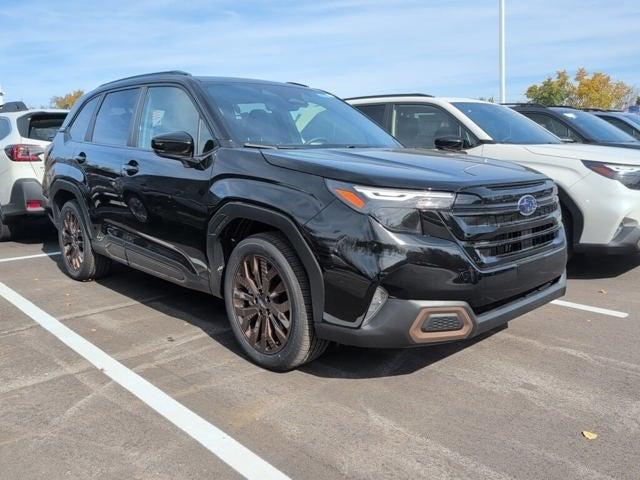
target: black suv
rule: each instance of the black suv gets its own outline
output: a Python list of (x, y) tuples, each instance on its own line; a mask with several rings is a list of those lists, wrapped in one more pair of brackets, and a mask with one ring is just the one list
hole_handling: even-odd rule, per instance
[(106, 274), (112, 259), (186, 287), (224, 297), (232, 329), (245, 352), (256, 363), (274, 370), (291, 369), (320, 355), (329, 341), (369, 347), (403, 347), (471, 338), (564, 294), (566, 251), (555, 184), (546, 177), (517, 165), (451, 154), (401, 149), (399, 143), (357, 110), (328, 93), (301, 85), (237, 79), (196, 77), (177, 71), (133, 77), (102, 85), (79, 101), (46, 153), (45, 193), (53, 222), (57, 226), (65, 271), (76, 280), (90, 280)]
[(640, 141), (627, 133), (614, 126), (605, 120), (589, 112), (566, 106), (547, 106), (530, 103), (506, 105), (531, 119), (565, 141), (616, 147), (640, 149)]

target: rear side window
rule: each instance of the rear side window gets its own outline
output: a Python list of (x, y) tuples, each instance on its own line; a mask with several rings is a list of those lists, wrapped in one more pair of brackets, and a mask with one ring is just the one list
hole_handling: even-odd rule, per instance
[(88, 127), (98, 102), (99, 97), (95, 97), (84, 105), (74, 120), (69, 130), (69, 134), (72, 140), (81, 142), (85, 140)]
[(11, 126), (10, 122), (7, 118), (3, 117), (0, 117), (0, 139), (2, 139), (9, 135), (11, 131)]
[(106, 95), (97, 115), (93, 132), (92, 141), (96, 143), (119, 146), (127, 146), (130, 131), (139, 94), (139, 89), (131, 89), (110, 93)]
[(374, 105), (356, 105), (355, 107), (374, 121), (380, 126), (384, 128), (385, 120), (384, 122), (386, 105), (384, 104), (378, 104)]

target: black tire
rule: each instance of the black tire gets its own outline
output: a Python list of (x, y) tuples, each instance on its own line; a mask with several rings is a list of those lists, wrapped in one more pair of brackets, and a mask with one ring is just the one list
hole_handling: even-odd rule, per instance
[(12, 239), (14, 234), (14, 225), (12, 224), (3, 222), (1, 216), (0, 219), (0, 242), (8, 241)]
[[(111, 266), (111, 259), (94, 252), (92, 248), (87, 226), (85, 223), (78, 204), (75, 200), (70, 200), (64, 204), (60, 211), (58, 230), (58, 237), (60, 248), (62, 252), (62, 261), (65, 273), (74, 280), (83, 281), (91, 281), (105, 276), (109, 273)], [(64, 237), (69, 233), (65, 226), (65, 219), (76, 219), (82, 244), (78, 249), (82, 251), (81, 260), (77, 262), (71, 259), (67, 253), (70, 247)]]
[[(320, 356), (326, 349), (328, 342), (317, 337), (313, 324), (312, 305), (309, 283), (305, 270), (295, 252), (283, 236), (277, 233), (261, 233), (249, 237), (241, 241), (232, 252), (226, 267), (224, 283), (225, 301), (228, 317), (235, 336), (244, 351), (253, 362), (264, 368), (276, 371), (287, 371), (311, 361)], [(289, 301), (290, 311), (288, 337), (277, 346), (280, 350), (270, 353), (261, 352), (252, 342), (242, 327), (242, 319), (236, 311), (237, 302), (244, 302), (234, 295), (234, 288), (239, 286), (237, 278), (247, 259), (256, 257), (266, 260), (270, 266), (277, 269), (277, 282), (284, 284), (285, 292)], [(275, 323), (275, 317), (272, 317), (271, 323)]]

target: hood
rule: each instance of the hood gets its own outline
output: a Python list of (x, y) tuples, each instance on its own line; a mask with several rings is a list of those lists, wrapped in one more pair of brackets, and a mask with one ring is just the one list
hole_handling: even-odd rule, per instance
[(640, 151), (634, 149), (613, 147), (597, 145), (579, 144), (546, 144), (544, 145), (527, 145), (522, 147), (528, 151), (535, 154), (563, 158), (568, 158), (580, 160), (585, 160), (606, 162), (630, 165), (640, 165)]
[(547, 178), (525, 167), (500, 161), (459, 154), (438, 153), (434, 151), (411, 149), (367, 149), (325, 149), (263, 150), (263, 154), (268, 162), (274, 165), (327, 178), (365, 185), (384, 187), (427, 189), (440, 189), (450, 191), (456, 191), (466, 187), (482, 185), (529, 182)]

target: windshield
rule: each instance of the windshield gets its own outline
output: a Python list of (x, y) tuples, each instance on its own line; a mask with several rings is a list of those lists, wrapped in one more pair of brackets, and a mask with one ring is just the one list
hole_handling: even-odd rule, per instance
[(360, 112), (328, 93), (304, 87), (268, 84), (264, 83), (224, 83), (210, 82), (204, 84), (204, 88), (221, 115), (233, 139), (241, 145), (253, 145), (274, 146), (282, 148), (345, 147), (397, 147), (401, 146), (390, 135)]
[(462, 102), (454, 102), (453, 105), (468, 117), (490, 136), (496, 143), (517, 144), (535, 144), (562, 143), (560, 139), (543, 128), (533, 121), (509, 108), (504, 106), (488, 103)]
[(612, 125), (608, 122), (590, 113), (578, 110), (565, 108), (555, 108), (554, 110), (561, 114), (565, 121), (583, 130), (589, 137), (598, 142), (636, 142), (635, 139), (623, 131)]

